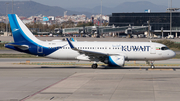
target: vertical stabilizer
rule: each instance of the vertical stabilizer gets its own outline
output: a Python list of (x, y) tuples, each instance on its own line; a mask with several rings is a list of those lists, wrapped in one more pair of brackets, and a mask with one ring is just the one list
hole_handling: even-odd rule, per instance
[(37, 39), (25, 25), (19, 18), (16, 14), (8, 14), (9, 19), (12, 32), (15, 44), (16, 43), (30, 43), (37, 44), (41, 41)]

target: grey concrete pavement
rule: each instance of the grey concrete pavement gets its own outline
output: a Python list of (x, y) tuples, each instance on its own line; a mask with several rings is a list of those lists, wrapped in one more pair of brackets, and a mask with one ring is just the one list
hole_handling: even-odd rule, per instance
[(85, 66), (44, 66), (47, 68), (41, 68), (42, 66), (15, 65), (11, 64), (12, 60), (11, 62), (0, 62), (0, 101), (45, 101), (53, 100), (54, 101), (142, 101), (168, 101), (170, 100), (175, 101), (179, 101), (180, 97), (179, 95), (180, 89), (180, 67), (172, 67), (175, 69), (161, 69), (149, 70), (145, 67), (140, 69), (139, 67), (128, 67), (123, 69), (119, 68), (109, 68), (101, 67), (95, 70), (89, 67)]
[(175, 101), (179, 101), (180, 95), (179, 97), (180, 91), (180, 77), (179, 70), (177, 71), (158, 71), (154, 70), (154, 71), (139, 70), (131, 69), (133, 70), (124, 69), (122, 70), (95, 70), (94, 72), (90, 73), (77, 73), (61, 81), (56, 84), (51, 86), (28, 98), (24, 99), (24, 101), (46, 101), (50, 100), (57, 101), (171, 101), (169, 100)]
[(68, 76), (73, 74), (75, 72), (68, 70), (70, 71), (63, 71), (63, 72), (60, 70), (52, 70), (34, 69), (1, 69), (0, 67), (0, 101), (12, 101), (10, 100), (18, 101), (43, 89), (52, 84), (56, 83), (56, 82), (65, 78)]

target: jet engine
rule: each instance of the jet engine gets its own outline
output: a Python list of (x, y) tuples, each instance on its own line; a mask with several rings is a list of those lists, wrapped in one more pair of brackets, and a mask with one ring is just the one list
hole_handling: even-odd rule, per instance
[(104, 61), (104, 63), (108, 64), (110, 66), (124, 66), (125, 62), (125, 56), (109, 56), (107, 60)]

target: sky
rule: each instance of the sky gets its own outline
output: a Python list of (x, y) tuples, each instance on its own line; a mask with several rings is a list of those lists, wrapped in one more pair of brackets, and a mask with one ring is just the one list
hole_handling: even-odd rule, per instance
[[(39, 2), (39, 3), (51, 6), (58, 6), (64, 8), (68, 8), (81, 7), (92, 8), (100, 5), (101, 4), (101, 0), (13, 0), (16, 1), (32, 1)], [(171, 0), (102, 0), (104, 6), (109, 7), (113, 7), (125, 2), (129, 2), (142, 1), (148, 1), (158, 5), (163, 5), (168, 6), (168, 2), (170, 3)], [(180, 8), (180, 0), (172, 0), (173, 7), (175, 7)], [(0, 0), (1, 1), (13, 1), (11, 0)]]

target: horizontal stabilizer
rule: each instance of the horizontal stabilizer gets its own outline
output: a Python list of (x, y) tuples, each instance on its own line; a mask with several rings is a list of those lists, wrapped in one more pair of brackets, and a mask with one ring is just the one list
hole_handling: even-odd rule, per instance
[(29, 46), (27, 45), (23, 45), (11, 44), (5, 44), (5, 46), (11, 46), (24, 50), (28, 50), (29, 48)]

